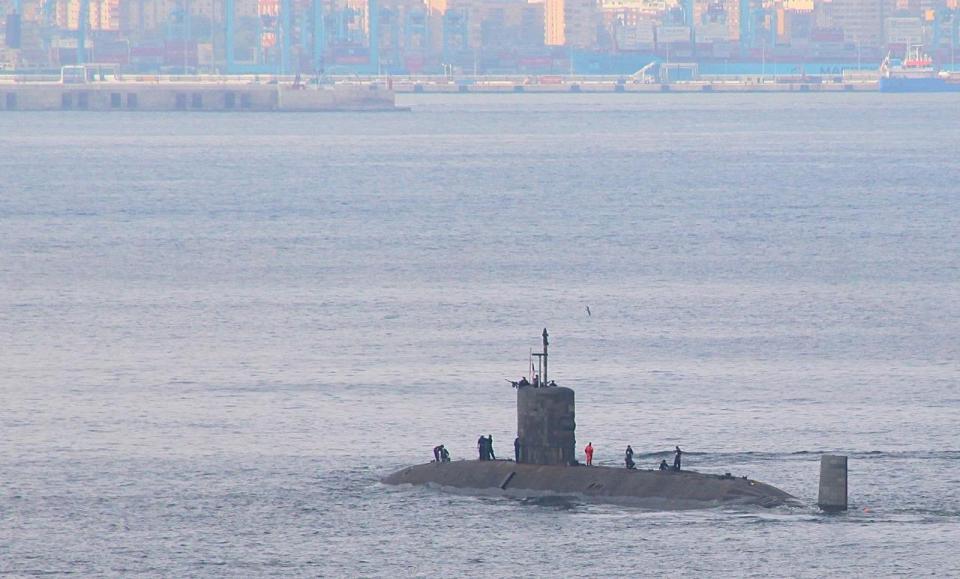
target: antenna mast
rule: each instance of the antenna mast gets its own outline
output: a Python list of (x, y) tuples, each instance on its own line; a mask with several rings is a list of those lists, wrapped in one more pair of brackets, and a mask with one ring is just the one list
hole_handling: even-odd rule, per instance
[(547, 373), (548, 375), (548, 333), (545, 327), (542, 334), (543, 342), (543, 351), (542, 355), (543, 363), (543, 372), (541, 376), (541, 385), (545, 385), (549, 383)]

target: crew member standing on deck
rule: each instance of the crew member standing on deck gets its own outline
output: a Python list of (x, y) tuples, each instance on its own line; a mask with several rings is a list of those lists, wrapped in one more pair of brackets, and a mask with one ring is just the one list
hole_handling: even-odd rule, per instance
[(479, 460), (484, 461), (482, 460), (487, 460), (487, 448), (486, 439), (482, 434), (478, 441), (477, 445), (479, 453)]
[(679, 447), (680, 446), (675, 446), (675, 456), (673, 466), (673, 470), (677, 471), (681, 470), (681, 457), (683, 453)]
[(518, 463), (520, 462), (520, 447), (521, 449), (520, 441), (519, 437), (516, 437), (514, 442), (515, 456), (515, 462)]
[(488, 453), (487, 460), (496, 460), (493, 447), (493, 441), (492, 434), (487, 434), (487, 455)]
[(625, 451), (625, 465), (627, 469), (635, 469), (635, 463), (633, 459), (634, 453), (632, 448), (629, 444)]
[(593, 454), (594, 450), (592, 446), (592, 442), (588, 442), (588, 444), (584, 449), (586, 460), (586, 466), (592, 466)]

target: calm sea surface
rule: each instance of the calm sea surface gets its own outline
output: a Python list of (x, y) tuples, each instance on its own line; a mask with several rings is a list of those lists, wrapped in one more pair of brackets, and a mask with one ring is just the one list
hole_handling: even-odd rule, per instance
[[(413, 112), (390, 114), (0, 114), (0, 574), (303, 576), (786, 576), (960, 575), (960, 134), (953, 95), (589, 95), (407, 98)], [(662, 512), (573, 501), (543, 503), (382, 486), (378, 478), (404, 465), (428, 461), (434, 444), (445, 443), (455, 459), (471, 457), (478, 434), (492, 433), (499, 453), (508, 455), (515, 427), (513, 380), (522, 373), (545, 325), (552, 333), (551, 377), (577, 391), (578, 447), (592, 441), (599, 463), (619, 465), (626, 443), (637, 449), (640, 467), (652, 468), (675, 443), (687, 449), (689, 468), (751, 476), (797, 495), (806, 507)], [(824, 516), (815, 507), (819, 454), (830, 450), (850, 455), (850, 512)]]

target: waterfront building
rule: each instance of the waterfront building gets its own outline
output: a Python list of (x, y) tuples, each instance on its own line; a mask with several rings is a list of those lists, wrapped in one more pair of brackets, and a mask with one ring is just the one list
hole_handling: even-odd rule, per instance
[(885, 19), (884, 27), (885, 29), (885, 41), (888, 46), (893, 45), (900, 47), (908, 47), (913, 45), (922, 44), (924, 35), (923, 22), (920, 17), (889, 17)]
[(598, 0), (545, 0), (545, 40), (547, 45), (556, 46), (566, 46), (574, 48), (591, 48), (596, 46), (598, 36), (597, 31), (601, 20), (600, 7)]
[(891, 1), (886, 0), (832, 0), (823, 4), (829, 5), (829, 16), (831, 25), (842, 30), (844, 39), (847, 43), (855, 44), (859, 47), (879, 47), (883, 42), (883, 29), (884, 19), (890, 10)]
[(434, 50), (449, 57), (452, 53), (481, 51), (487, 49), (529, 48), (543, 45), (544, 35), (543, 3), (524, 0), (428, 0), (431, 40)]
[[(88, 30), (121, 31), (120, 9), (120, 0), (90, 0), (87, 28)], [(64, 29), (77, 30), (79, 25), (81, 0), (57, 0), (55, 7), (56, 21), (57, 26)]]
[[(950, 63), (960, 45), (955, 36), (956, 0), (376, 0), (320, 0), (325, 23), (321, 45), (314, 45), (314, 0), (291, 0), (292, 22), (283, 39), (290, 40), (289, 69), (310, 70), (314, 64), (327, 71), (454, 72), (501, 73), (572, 70), (571, 59), (587, 64), (581, 70), (612, 70), (611, 62), (640, 62), (651, 53), (674, 61), (721, 60), (779, 60), (843, 62), (873, 66), (889, 51), (899, 55), (906, 46), (920, 44), (939, 63)], [(224, 21), (225, 0), (89, 0), (87, 58), (120, 65), (136, 71), (221, 70), (226, 57)], [(6, 68), (55, 67), (75, 62), (81, 0), (21, 0), (16, 42), (0, 58)], [(281, 0), (234, 0), (233, 62), (272, 70), (280, 57), (278, 27)], [(0, 43), (14, 4), (14, 0), (0, 0)], [(371, 18), (371, 6), (378, 7), (378, 19)]]

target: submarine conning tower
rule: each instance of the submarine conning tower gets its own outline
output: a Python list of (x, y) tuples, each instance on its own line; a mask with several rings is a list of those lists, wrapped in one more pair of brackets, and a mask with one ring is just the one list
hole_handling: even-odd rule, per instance
[[(547, 377), (548, 333), (543, 329), (543, 353), (531, 354), (539, 359), (540, 367), (530, 382), (526, 376), (516, 382), (509, 380), (517, 390), (517, 419), (516, 462), (502, 459), (459, 460), (452, 462), (437, 460), (403, 468), (383, 478), (384, 483), (394, 485), (408, 484), (520, 497), (581, 496), (586, 499), (615, 503), (625, 502), (662, 510), (714, 507), (720, 505), (754, 505), (768, 507), (789, 504), (796, 499), (785, 492), (754, 480), (686, 471), (639, 470), (601, 466), (593, 468), (565, 468), (576, 463), (574, 390), (557, 385)], [(826, 509), (837, 504), (834, 482), (821, 486), (821, 506)], [(844, 456), (843, 503), (845, 507), (846, 476)]]
[(540, 379), (529, 385), (520, 385), (517, 389), (517, 429), (519, 441), (519, 462), (540, 465), (570, 465), (576, 463), (575, 416), (575, 402), (574, 391), (569, 388), (550, 385), (547, 375), (548, 335), (546, 327), (542, 333), (543, 343), (543, 352), (532, 354), (540, 359), (541, 367)]

